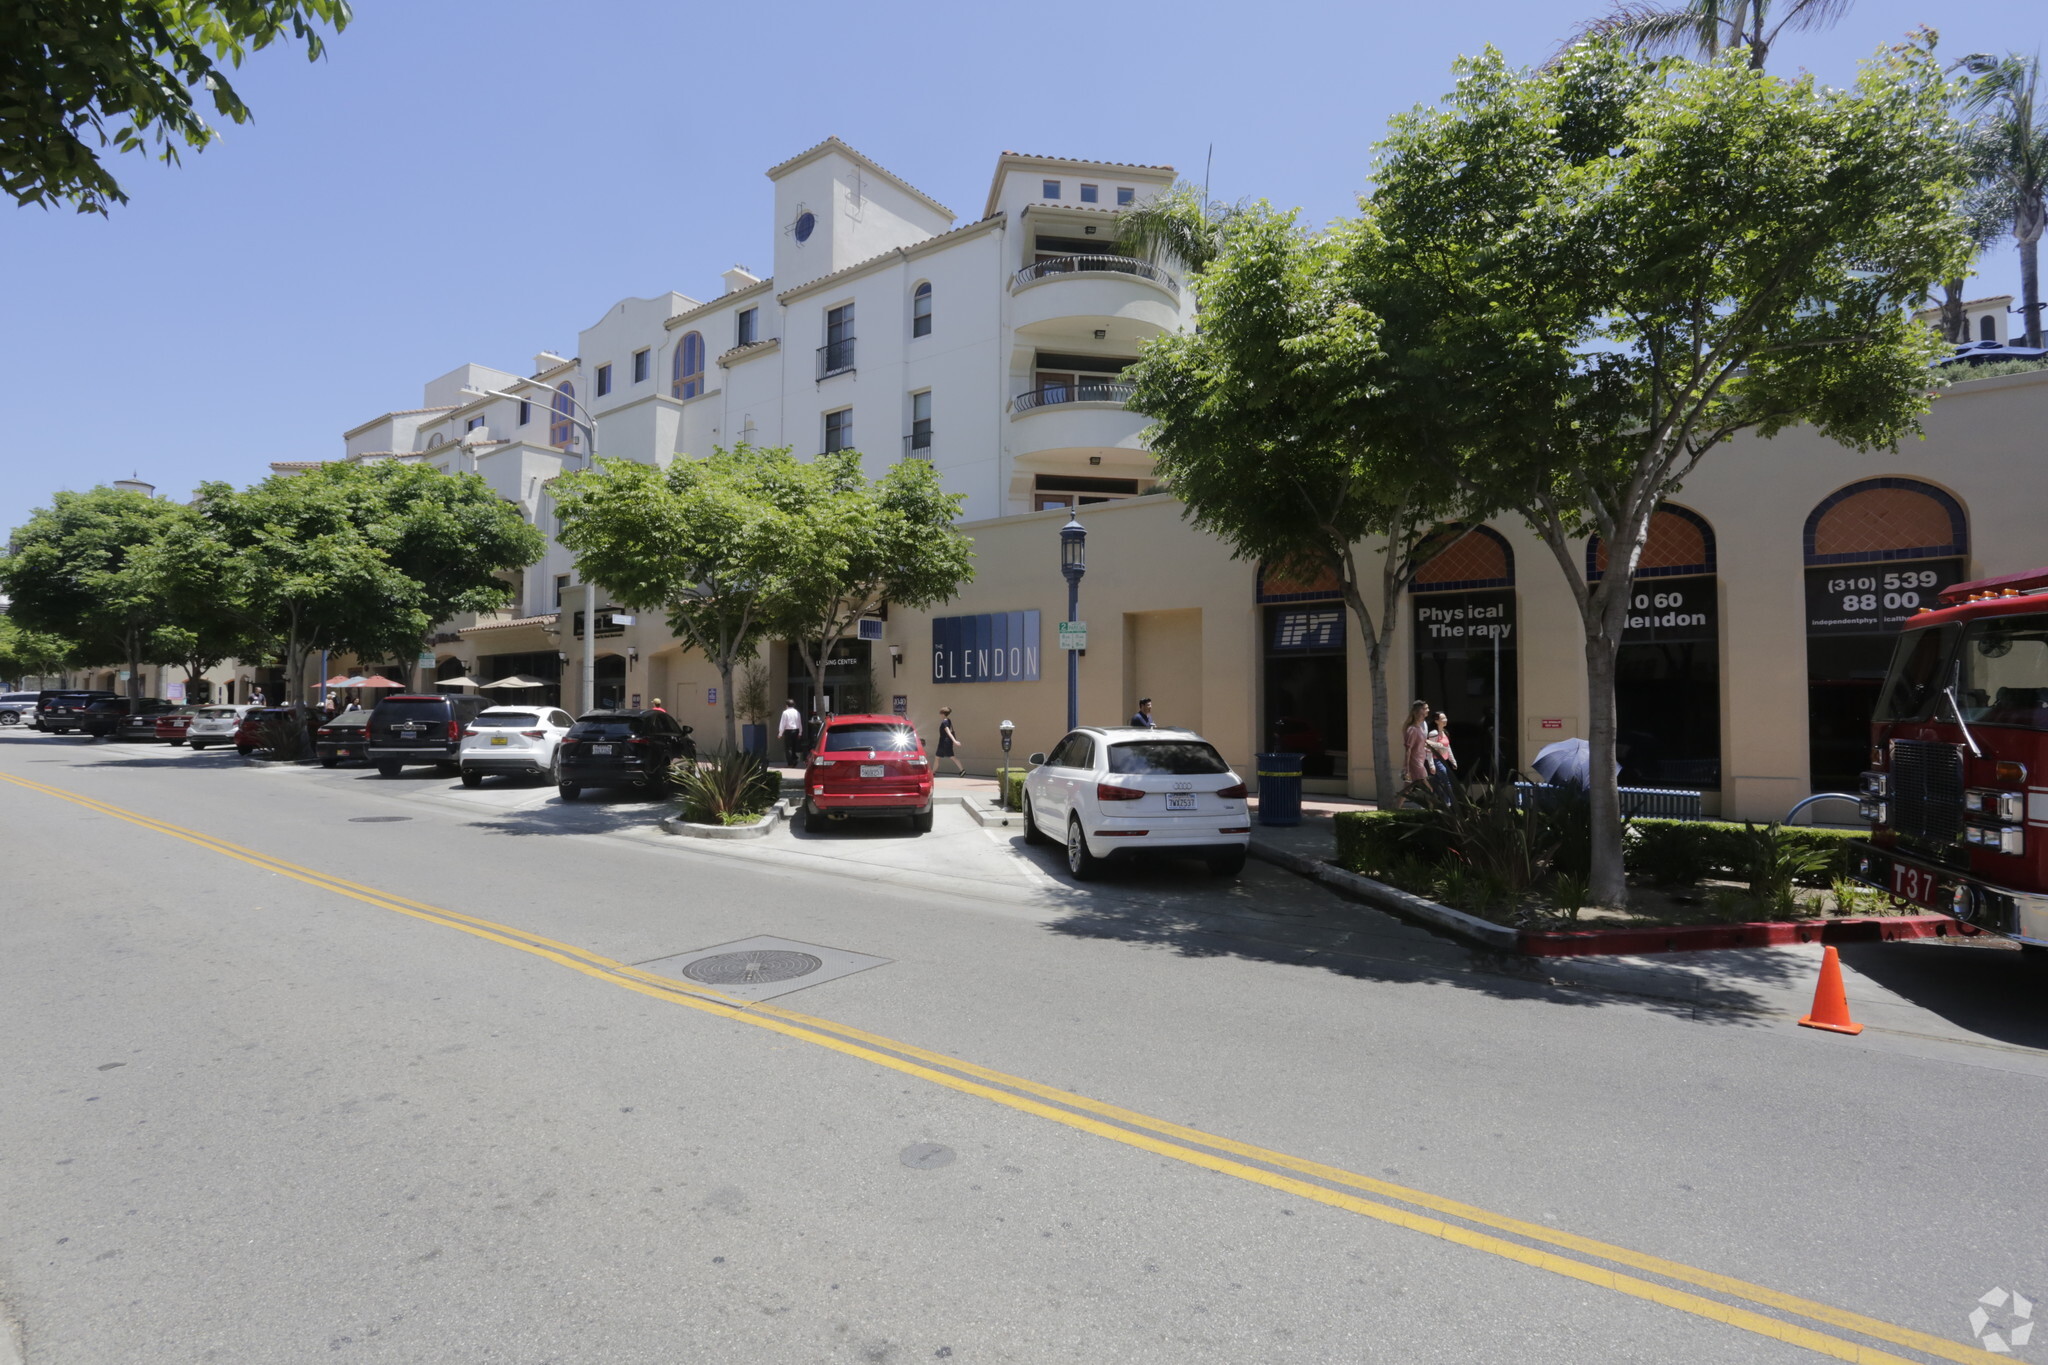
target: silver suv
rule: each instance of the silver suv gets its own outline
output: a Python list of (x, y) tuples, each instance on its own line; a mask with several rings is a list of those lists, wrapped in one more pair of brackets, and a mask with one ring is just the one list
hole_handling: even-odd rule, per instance
[(25, 723), (25, 718), (32, 719), (40, 693), (33, 692), (0, 694), (0, 728), (14, 727)]

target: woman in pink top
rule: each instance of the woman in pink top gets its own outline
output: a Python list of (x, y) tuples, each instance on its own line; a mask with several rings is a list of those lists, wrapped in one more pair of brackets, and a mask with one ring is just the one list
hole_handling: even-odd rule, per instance
[(1429, 779), (1429, 764), (1432, 756), (1427, 725), (1429, 710), (1427, 701), (1417, 700), (1411, 704), (1404, 736), (1405, 755), (1404, 766), (1404, 779), (1407, 784), (1427, 783)]

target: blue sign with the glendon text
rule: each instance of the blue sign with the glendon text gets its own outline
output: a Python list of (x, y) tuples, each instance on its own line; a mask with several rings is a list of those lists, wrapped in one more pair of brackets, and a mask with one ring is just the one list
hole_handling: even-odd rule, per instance
[(937, 683), (1036, 681), (1040, 678), (1040, 611), (1026, 610), (933, 619), (932, 682)]

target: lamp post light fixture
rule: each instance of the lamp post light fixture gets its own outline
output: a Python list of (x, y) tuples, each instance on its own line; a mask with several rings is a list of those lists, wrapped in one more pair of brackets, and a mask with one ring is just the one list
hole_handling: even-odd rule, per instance
[(999, 809), (1007, 812), (1008, 775), (1010, 771), (1007, 757), (1011, 751), (1015, 727), (1013, 722), (1005, 718), (999, 725), (1001, 746), (1005, 759), (999, 780)]
[[(1086, 571), (1085, 552), (1087, 533), (1074, 512), (1070, 511), (1070, 520), (1060, 529), (1061, 570), (1068, 584), (1067, 622), (1078, 623), (1078, 586)], [(1067, 727), (1070, 731), (1078, 727), (1078, 649), (1067, 649)]]
[[(554, 402), (567, 402), (571, 410), (565, 411), (550, 404), (551, 412), (584, 434), (586, 443), (586, 469), (594, 469), (598, 446), (598, 436), (594, 415), (570, 393), (566, 393), (558, 386), (533, 380), (528, 382), (552, 395)], [(595, 710), (595, 680), (596, 586), (586, 579), (584, 586), (581, 710)], [(518, 403), (532, 400), (519, 394), (507, 391), (465, 387), (463, 392), (473, 397), (493, 397)], [(565, 663), (568, 657), (565, 651), (560, 655)]]

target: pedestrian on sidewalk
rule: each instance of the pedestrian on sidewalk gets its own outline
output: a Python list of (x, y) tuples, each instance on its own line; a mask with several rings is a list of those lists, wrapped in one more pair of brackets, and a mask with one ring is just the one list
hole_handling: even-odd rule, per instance
[(1129, 722), (1130, 726), (1137, 728), (1157, 728), (1157, 724), (1152, 715), (1152, 698), (1146, 697), (1139, 699), (1136, 711)]
[(785, 751), (785, 767), (799, 767), (799, 756), (803, 731), (803, 720), (793, 699), (788, 699), (778, 721), (778, 733)]
[(668, 714), (661, 699), (657, 697), (653, 699), (650, 710), (661, 713), (665, 715)]
[(964, 776), (964, 767), (956, 754), (957, 738), (951, 716), (951, 707), (942, 707), (940, 712), (941, 718), (938, 735), (938, 744), (936, 757), (941, 760), (950, 759), (955, 763), (956, 775)]
[(1431, 786), (1441, 800), (1448, 802), (1453, 798), (1454, 774), (1457, 764), (1448, 733), (1448, 722), (1446, 714), (1438, 710), (1434, 715), (1433, 727), (1427, 742), (1431, 755)]
[(1430, 777), (1429, 766), (1432, 756), (1429, 744), (1428, 722), (1430, 710), (1427, 700), (1416, 700), (1411, 704), (1404, 733), (1404, 782), (1411, 788), (1418, 785), (1428, 786)]

